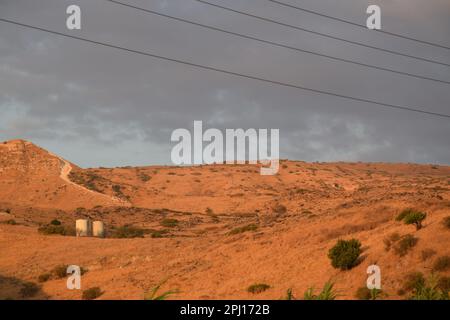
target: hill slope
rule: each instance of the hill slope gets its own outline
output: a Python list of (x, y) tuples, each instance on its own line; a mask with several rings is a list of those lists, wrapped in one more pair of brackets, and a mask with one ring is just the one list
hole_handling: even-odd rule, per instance
[[(450, 256), (450, 230), (441, 223), (450, 213), (450, 166), (371, 163), (308, 163), (296, 161), (282, 161), (279, 174), (275, 176), (261, 176), (257, 167), (250, 165), (220, 165), (189, 167), (139, 167), (82, 169), (25, 141), (12, 141), (0, 146), (0, 213), (0, 222), (14, 219), (19, 225), (0, 224), (0, 297), (21, 298), (19, 291), (23, 281), (37, 282), (38, 275), (51, 271), (58, 264), (77, 264), (90, 270), (82, 278), (83, 288), (100, 286), (105, 292), (102, 298), (127, 299), (141, 299), (143, 294), (165, 278), (170, 278), (162, 289), (181, 289), (176, 298), (226, 299), (231, 298), (256, 299), (262, 298), (277, 299), (285, 295), (287, 289), (291, 288), (298, 299), (309, 286), (319, 288), (330, 279), (335, 282), (342, 299), (353, 299), (357, 289), (365, 284), (367, 266), (374, 263), (381, 267), (383, 289), (391, 299), (402, 298), (398, 293), (408, 272), (419, 271), (428, 275), (439, 257)], [(81, 217), (104, 220), (109, 234), (127, 223), (143, 229), (145, 237), (132, 239), (102, 239), (40, 234), (37, 227), (57, 217), (64, 225), (73, 226), (74, 220)], [(327, 254), (337, 240), (355, 238), (361, 241), (363, 250), (361, 263), (349, 271), (338, 271), (331, 266)], [(60, 299), (80, 299), (81, 292), (66, 290), (64, 279), (51, 279), (41, 285), (41, 292), (36, 296)], [(395, 221), (396, 215), (409, 206), (427, 213), (423, 229), (416, 231), (414, 227)], [(411, 234), (418, 243), (403, 255), (396, 253), (395, 243), (388, 247), (387, 240)], [(257, 295), (247, 292), (247, 287), (255, 283), (267, 283), (271, 288)], [(441, 276), (449, 276), (449, 268), (436, 272)]]

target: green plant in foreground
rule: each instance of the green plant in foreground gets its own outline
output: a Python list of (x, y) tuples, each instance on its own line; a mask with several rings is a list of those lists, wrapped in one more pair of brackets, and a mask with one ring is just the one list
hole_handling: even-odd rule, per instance
[(437, 276), (431, 275), (429, 279), (423, 284), (416, 287), (413, 292), (412, 296), (409, 298), (412, 300), (449, 300), (448, 292), (445, 292), (438, 287), (439, 280)]
[(293, 292), (292, 288), (289, 288), (287, 291), (285, 300), (296, 300), (294, 296), (293, 297)]
[(164, 280), (154, 287), (152, 289), (149, 293), (144, 295), (144, 300), (165, 300), (171, 295), (179, 293), (179, 291), (177, 290), (170, 290), (163, 293), (159, 295), (157, 293), (162, 285), (166, 283), (167, 281), (168, 280)]
[(335, 246), (329, 250), (328, 256), (331, 260), (331, 263), (334, 268), (338, 268), (342, 270), (347, 270), (351, 268), (356, 265), (361, 252), (361, 245), (360, 241), (355, 239), (349, 240), (339, 240)]
[(309, 288), (305, 291), (304, 296), (304, 300), (335, 300), (337, 296), (337, 294), (335, 290), (334, 289), (334, 283), (329, 281), (327, 282), (326, 282), (321, 292), (317, 295), (314, 294), (314, 288), (312, 287)]
[(355, 297), (359, 299), (360, 300), (376, 300), (380, 298), (382, 293), (382, 290), (374, 288), (372, 289), (370, 289), (365, 286), (358, 289), (355, 295)]

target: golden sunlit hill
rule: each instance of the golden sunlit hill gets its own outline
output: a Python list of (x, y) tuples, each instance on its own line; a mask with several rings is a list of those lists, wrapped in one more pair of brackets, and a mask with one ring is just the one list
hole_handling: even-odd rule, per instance
[[(81, 299), (85, 289), (96, 287), (101, 289), (98, 299), (141, 299), (162, 281), (161, 292), (176, 291), (168, 299), (284, 299), (290, 289), (294, 298), (302, 299), (308, 288), (315, 288), (315, 294), (330, 280), (333, 284), (339, 299), (366, 298), (367, 266), (375, 264), (381, 268), (383, 291), (376, 296), (381, 299), (405, 299), (414, 294), (414, 281), (428, 281), (432, 273), (441, 291), (448, 291), (450, 270), (450, 166), (374, 163), (311, 163), (281, 160), (279, 174), (272, 176), (261, 176), (257, 165), (210, 165), (187, 167), (161, 166), (84, 169), (27, 141), (16, 140), (0, 143), (0, 299)], [(105, 238), (75, 236), (75, 222), (78, 218), (102, 221), (105, 226)], [(82, 290), (67, 290), (65, 271), (67, 264), (83, 267)], [(357, 239), (356, 255), (330, 250), (341, 240)]]

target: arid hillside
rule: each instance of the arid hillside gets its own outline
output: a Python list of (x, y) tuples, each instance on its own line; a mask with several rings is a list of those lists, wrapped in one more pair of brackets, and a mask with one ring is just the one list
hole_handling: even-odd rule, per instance
[[(382, 299), (406, 299), (412, 289), (405, 285), (412, 272), (421, 272), (427, 280), (433, 273), (441, 287), (450, 282), (450, 217), (450, 166), (376, 163), (311, 163), (283, 160), (276, 176), (261, 176), (256, 165), (215, 165), (188, 167), (157, 166), (83, 169), (26, 141), (14, 140), (0, 144), (0, 299), (81, 299), (84, 288), (99, 287), (102, 293), (99, 299), (140, 299), (156, 285), (167, 279), (160, 291), (177, 290), (171, 299), (277, 299), (285, 297), (288, 289), (299, 299), (309, 287), (319, 290), (327, 281), (332, 281), (341, 299), (354, 299), (358, 288), (365, 287), (367, 266), (378, 264), (382, 272)], [(327, 254), (339, 239), (353, 239), (360, 240), (362, 251), (357, 263), (348, 270), (333, 269)], [(106, 228), (106, 238), (78, 238), (73, 235), (75, 219), (86, 218), (104, 221)], [(82, 290), (67, 290), (64, 275), (58, 276), (55, 268), (71, 264), (79, 265), (87, 271), (82, 277)], [(427, 214), (420, 229), (396, 220), (397, 215), (409, 208)], [(263, 290), (247, 290), (253, 284), (268, 284)], [(49, 224), (53, 219), (60, 223), (57, 228)]]

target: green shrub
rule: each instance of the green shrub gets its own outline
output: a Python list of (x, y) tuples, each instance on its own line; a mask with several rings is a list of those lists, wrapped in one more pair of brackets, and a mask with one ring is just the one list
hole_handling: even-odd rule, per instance
[(419, 286), (414, 290), (412, 296), (409, 298), (412, 300), (448, 300), (448, 293), (444, 292), (438, 288), (438, 280), (436, 276), (432, 275), (423, 285)]
[(38, 282), (42, 283), (47, 281), (51, 278), (51, 274), (49, 273), (44, 273), (40, 275), (39, 274), (38, 281)]
[(270, 286), (266, 284), (262, 283), (257, 283), (259, 284), (254, 284), (248, 287), (247, 290), (249, 293), (258, 294), (263, 292), (270, 288)]
[(450, 269), (450, 256), (441, 256), (443, 257), (439, 257), (435, 262), (433, 266), (433, 271), (445, 271)]
[(61, 222), (59, 220), (55, 219), (51, 221), (50, 224), (51, 225), (57, 226), (61, 225)]
[(422, 228), (422, 222), (426, 217), (426, 213), (421, 212), (413, 209), (405, 209), (396, 217), (396, 221), (404, 221), (404, 223), (408, 225), (413, 224), (416, 226), (416, 230), (418, 230)]
[(403, 256), (407, 254), (409, 250), (417, 244), (418, 240), (419, 239), (411, 235), (404, 235), (394, 246), (394, 252), (400, 256)]
[(136, 227), (128, 225), (125, 225), (118, 228), (111, 230), (111, 237), (114, 238), (140, 238), (144, 237), (145, 229), (143, 229)]
[(332, 248), (328, 251), (328, 256), (331, 260), (331, 263), (334, 268), (338, 268), (342, 270), (347, 270), (351, 268), (356, 265), (361, 252), (361, 245), (360, 241), (355, 239), (349, 240), (338, 240), (337, 244)]
[(172, 228), (178, 226), (179, 221), (177, 219), (173, 219), (167, 218), (165, 219), (163, 219), (160, 224), (165, 227)]
[(337, 296), (337, 294), (335, 290), (334, 289), (334, 283), (330, 282), (326, 282), (321, 292), (317, 295), (314, 294), (314, 289), (311, 287), (306, 290), (304, 294), (304, 300), (335, 300)]
[(17, 225), (17, 223), (14, 219), (10, 219), (8, 220), (7, 220), (3, 223), (10, 225)]
[(411, 213), (407, 215), (404, 219), (404, 223), (408, 225), (414, 224), (416, 226), (416, 230), (420, 230), (422, 227), (422, 222), (426, 217), (426, 213), (420, 212), (411, 212)]
[(20, 293), (23, 298), (29, 298), (34, 296), (38, 293), (40, 289), (38, 285), (32, 282), (27, 282), (23, 284), (21, 290), (20, 288)]
[(355, 297), (360, 300), (375, 300), (379, 298), (382, 292), (380, 289), (375, 289), (377, 288), (371, 289), (370, 289), (365, 286), (366, 287), (362, 287), (358, 288), (357, 293), (356, 291)]
[(284, 300), (296, 300), (296, 298), (294, 297), (292, 288), (289, 288), (286, 293), (286, 298), (285, 296)]
[(162, 285), (167, 282), (167, 279), (166, 279), (151, 289), (150, 293), (144, 295), (144, 300), (165, 300), (170, 296), (179, 293), (179, 291), (177, 290), (170, 290), (163, 293), (159, 295), (157, 293)]
[(82, 299), (85, 300), (93, 300), (101, 296), (103, 293), (99, 287), (93, 287), (83, 291), (82, 295)]
[(139, 176), (139, 177), (142, 182), (146, 182), (152, 179), (151, 178), (149, 175), (142, 173)]
[(402, 221), (406, 216), (412, 212), (414, 212), (414, 210), (410, 208), (406, 208), (408, 209), (403, 210), (401, 213), (396, 216), (395, 220), (398, 221)]
[(250, 224), (242, 227), (238, 227), (231, 230), (228, 234), (229, 235), (233, 235), (242, 233), (250, 231), (256, 231), (258, 228), (259, 227), (255, 224)]

